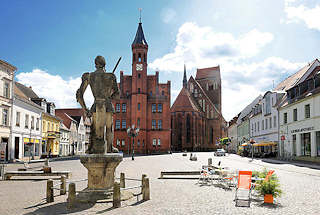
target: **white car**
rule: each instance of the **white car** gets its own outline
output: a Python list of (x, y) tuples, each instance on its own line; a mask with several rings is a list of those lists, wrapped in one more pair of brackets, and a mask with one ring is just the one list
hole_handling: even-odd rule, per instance
[(216, 156), (225, 156), (225, 150), (223, 149), (217, 149), (217, 151), (213, 154)]

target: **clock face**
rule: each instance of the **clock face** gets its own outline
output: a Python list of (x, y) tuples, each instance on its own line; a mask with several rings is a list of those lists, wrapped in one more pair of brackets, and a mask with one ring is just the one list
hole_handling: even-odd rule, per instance
[(138, 71), (142, 71), (143, 69), (143, 65), (141, 64), (136, 64), (136, 70)]

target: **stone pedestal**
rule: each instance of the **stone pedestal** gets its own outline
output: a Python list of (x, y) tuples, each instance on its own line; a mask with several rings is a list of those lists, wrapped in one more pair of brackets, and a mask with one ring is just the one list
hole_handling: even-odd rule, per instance
[(109, 153), (107, 154), (88, 154), (80, 156), (80, 160), (83, 165), (87, 168), (88, 172), (88, 184), (87, 188), (80, 192), (77, 198), (80, 202), (94, 202), (100, 199), (108, 199), (113, 196), (107, 193), (112, 190), (113, 190), (115, 169), (123, 159), (122, 154), (116, 153)]
[(123, 159), (122, 155), (118, 153), (111, 153), (107, 154), (90, 154), (81, 156), (80, 159), (81, 163), (87, 168), (88, 172), (88, 189), (93, 190), (97, 189), (98, 190), (104, 189), (106, 190), (112, 188), (114, 183), (114, 175), (115, 169)]

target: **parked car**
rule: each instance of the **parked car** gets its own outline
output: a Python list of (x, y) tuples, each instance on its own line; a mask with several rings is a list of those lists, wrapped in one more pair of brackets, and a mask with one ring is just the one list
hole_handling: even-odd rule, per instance
[(213, 154), (216, 156), (225, 156), (225, 150), (223, 149), (217, 149), (217, 151)]

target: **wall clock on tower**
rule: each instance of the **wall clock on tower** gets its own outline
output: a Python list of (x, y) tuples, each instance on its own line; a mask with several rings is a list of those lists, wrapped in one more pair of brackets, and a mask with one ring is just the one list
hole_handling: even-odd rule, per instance
[(136, 64), (136, 70), (138, 71), (142, 71), (143, 69), (143, 64)]

